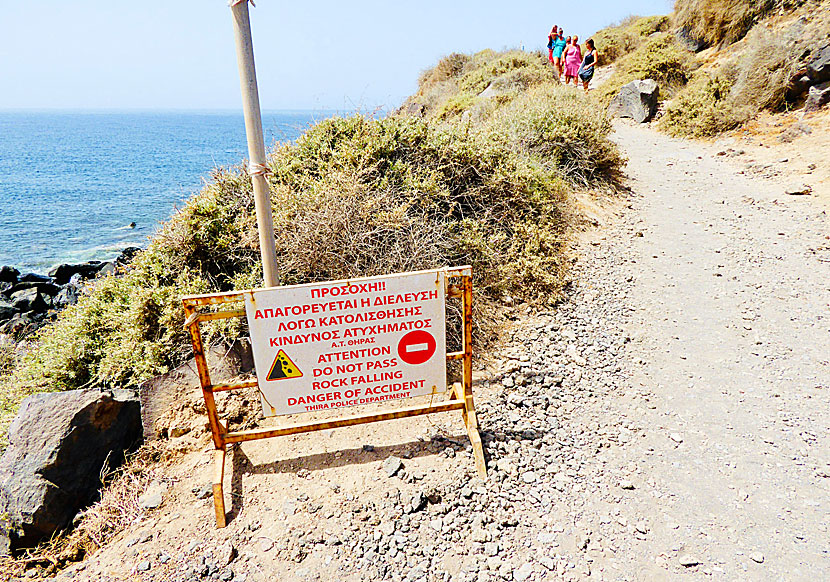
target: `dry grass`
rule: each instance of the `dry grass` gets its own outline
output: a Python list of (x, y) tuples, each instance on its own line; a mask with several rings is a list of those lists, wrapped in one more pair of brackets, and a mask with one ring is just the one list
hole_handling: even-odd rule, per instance
[(674, 16), (676, 25), (686, 30), (691, 37), (704, 42), (709, 46), (732, 43), (740, 39), (760, 20), (774, 11), (782, 9), (793, 9), (805, 3), (809, 0), (676, 0)]
[(668, 107), (660, 125), (667, 132), (677, 136), (708, 137), (733, 128), (754, 118), (763, 110), (778, 111), (788, 108), (791, 104), (787, 102), (790, 83), (805, 66), (806, 60), (813, 51), (824, 43), (830, 34), (830, 21), (827, 0), (822, 0), (826, 10), (813, 13), (806, 7), (785, 19), (777, 18), (755, 25), (741, 41), (730, 46), (708, 71), (697, 74)]
[(784, 106), (788, 85), (800, 67), (802, 56), (808, 47), (809, 40), (803, 37), (790, 40), (779, 30), (771, 30), (762, 26), (757, 26), (750, 31), (745, 40), (746, 46), (741, 55), (727, 63), (724, 69), (736, 72), (729, 97), (736, 108), (747, 108), (754, 113), (764, 109), (777, 110)]
[(147, 444), (130, 456), (125, 464), (116, 470), (102, 471), (101, 480), (104, 484), (100, 500), (78, 515), (75, 520), (76, 526), (69, 532), (58, 533), (49, 541), (15, 558), (0, 557), (0, 577), (7, 579), (23, 576), (27, 569), (33, 569), (44, 577), (52, 575), (71, 562), (77, 562), (101, 548), (114, 536), (147, 513), (139, 504), (138, 499), (152, 482), (162, 479), (158, 471), (158, 464), (164, 457), (164, 450), (160, 444)]

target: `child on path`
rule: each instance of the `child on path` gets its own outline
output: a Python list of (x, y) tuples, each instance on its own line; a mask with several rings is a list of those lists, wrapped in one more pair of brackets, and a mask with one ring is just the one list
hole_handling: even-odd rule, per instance
[(589, 84), (594, 74), (595, 68), (598, 58), (598, 54), (593, 39), (586, 40), (586, 46), (588, 51), (585, 55), (578, 73), (578, 75), (583, 84), (584, 90), (587, 94)]
[(581, 50), (578, 43), (578, 36), (574, 35), (572, 39), (571, 44), (566, 47), (564, 53), (565, 86), (569, 84), (572, 78), (575, 86), (578, 86), (578, 74), (582, 61), (582, 57)]

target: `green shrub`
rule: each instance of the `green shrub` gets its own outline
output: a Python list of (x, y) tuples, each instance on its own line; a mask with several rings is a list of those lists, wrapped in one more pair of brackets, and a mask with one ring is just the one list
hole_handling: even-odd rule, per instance
[(510, 51), (496, 55), (494, 58), (488, 60), (480, 59), (481, 64), (465, 73), (459, 80), (459, 85), (462, 90), (475, 94), (482, 92), (493, 80), (513, 71), (531, 69), (540, 69), (544, 71), (550, 71), (550, 66), (546, 59), (537, 53), (527, 53), (519, 51)]
[(475, 100), (474, 96), (467, 93), (459, 93), (448, 98), (442, 105), (437, 114), (439, 118), (446, 118), (458, 115), (470, 109)]
[(591, 37), (595, 42), (599, 55), (599, 65), (606, 65), (614, 62), (639, 47), (647, 37), (656, 32), (661, 32), (667, 30), (669, 22), (669, 17), (664, 15), (645, 17), (632, 16), (617, 25), (608, 27), (597, 32)]
[(702, 137), (713, 136), (738, 126), (745, 120), (745, 115), (734, 107), (729, 98), (730, 83), (721, 77), (713, 77), (706, 73), (696, 74), (686, 88), (671, 102), (667, 105), (665, 113), (658, 122), (659, 128), (671, 135), (679, 136)]
[(586, 99), (577, 92), (558, 85), (546, 84), (532, 89), (495, 113), (486, 129), (493, 135), (502, 136), (514, 151), (530, 155), (548, 168), (556, 168), (571, 181), (586, 185), (616, 178), (616, 173), (623, 163), (619, 150), (607, 137), (612, 128), (603, 108), (596, 101)]
[(517, 93), (537, 84), (555, 81), (555, 75), (546, 57), (539, 53), (527, 53), (515, 50), (498, 53), (488, 49), (469, 56), (455, 53), (443, 58), (436, 66), (421, 75), (418, 91), (407, 100), (407, 104), (416, 103), (424, 106), (428, 116), (444, 119), (454, 117), (468, 110), (474, 105), (475, 97), (492, 84), (499, 94), (501, 103), (506, 100), (503, 96), (508, 95), (507, 99), (514, 97)]
[[(484, 306), (505, 294), (542, 303), (556, 297), (563, 272), (563, 233), (566, 226), (561, 213), (565, 190), (562, 169), (571, 178), (584, 170), (589, 180), (612, 167), (572, 169), (572, 147), (562, 146), (554, 164), (529, 163), (528, 156), (551, 152), (544, 140), (585, 140), (591, 126), (599, 143), (608, 131), (595, 119), (567, 134), (566, 124), (580, 122), (581, 109), (560, 118), (556, 136), (530, 114), (523, 133), (529, 139), (527, 152), (493, 134), (505, 128), (506, 118), (490, 130), (470, 131), (458, 124), (439, 125), (428, 120), (393, 117), (377, 120), (360, 117), (327, 119), (312, 128), (294, 144), (280, 146), (269, 158), (277, 257), (283, 285), (471, 263), (474, 267), (480, 304)], [(132, 384), (171, 368), (190, 355), (189, 343), (182, 328), (181, 295), (255, 286), (259, 278), (258, 244), (250, 185), (244, 170), (217, 172), (210, 183), (162, 228), (148, 249), (139, 254), (125, 274), (100, 279), (77, 305), (62, 312), (55, 324), (44, 329), (16, 380), (27, 385), (67, 389), (90, 385)], [(206, 325), (207, 341), (232, 338), (245, 330), (237, 323)], [(493, 330), (485, 323), (478, 331), (481, 346)], [(545, 111), (539, 93), (536, 118)], [(534, 141), (533, 131), (551, 133)]]
[(638, 48), (620, 59), (617, 63), (614, 73), (598, 90), (600, 100), (606, 103), (617, 93), (622, 86), (636, 79), (653, 79), (659, 83), (661, 98), (666, 98), (687, 82), (695, 63), (693, 54), (681, 47), (672, 33), (659, 33), (651, 37)]

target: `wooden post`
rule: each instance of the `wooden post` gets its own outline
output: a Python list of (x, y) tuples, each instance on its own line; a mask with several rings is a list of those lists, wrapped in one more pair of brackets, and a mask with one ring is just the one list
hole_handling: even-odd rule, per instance
[(266, 162), (264, 141), (250, 25), (248, 0), (232, 0), (231, 4), (237, 57), (240, 79), (250, 163), (250, 171), (252, 182), (257, 219), (263, 270), (264, 286), (273, 288), (279, 284), (279, 274), (277, 270), (272, 208), (269, 189), (266, 177)]
[(472, 271), (462, 277), (463, 343), (463, 401), (465, 405), (462, 414), (472, 446), (477, 471), (482, 479), (486, 478), (486, 465), (473, 398), (472, 361), (472, 326), (473, 306)]

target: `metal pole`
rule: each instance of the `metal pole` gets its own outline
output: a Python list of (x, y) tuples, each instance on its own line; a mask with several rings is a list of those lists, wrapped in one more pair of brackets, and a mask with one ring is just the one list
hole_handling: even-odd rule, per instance
[(238, 66), (239, 70), (251, 174), (258, 227), (263, 270), (264, 286), (273, 287), (279, 285), (279, 274), (277, 269), (273, 220), (269, 188), (265, 174), (266, 168), (265, 150), (250, 24), (248, 0), (232, 0), (231, 4)]

